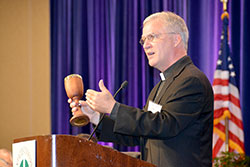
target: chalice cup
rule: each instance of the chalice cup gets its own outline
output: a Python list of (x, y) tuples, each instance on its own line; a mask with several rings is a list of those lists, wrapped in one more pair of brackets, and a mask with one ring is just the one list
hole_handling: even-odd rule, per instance
[[(76, 74), (71, 74), (64, 78), (64, 84), (67, 95), (70, 98), (77, 104), (78, 104), (80, 99), (83, 97), (84, 87), (83, 83), (82, 78), (80, 75)], [(80, 106), (77, 106), (77, 110), (74, 112), (73, 116), (70, 120), (71, 125), (79, 127), (87, 125), (89, 123), (89, 119), (87, 115), (83, 114), (83, 113), (81, 110)]]

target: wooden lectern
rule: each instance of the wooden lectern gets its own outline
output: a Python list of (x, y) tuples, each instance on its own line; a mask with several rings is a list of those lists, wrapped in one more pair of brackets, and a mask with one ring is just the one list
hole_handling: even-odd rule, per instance
[(17, 143), (32, 140), (36, 140), (36, 166), (39, 167), (100, 167), (155, 167), (155, 165), (149, 163), (126, 155), (110, 148), (104, 147), (98, 144), (79, 137), (68, 135), (48, 135), (44, 136), (36, 136), (17, 139), (14, 140), (14, 143)]

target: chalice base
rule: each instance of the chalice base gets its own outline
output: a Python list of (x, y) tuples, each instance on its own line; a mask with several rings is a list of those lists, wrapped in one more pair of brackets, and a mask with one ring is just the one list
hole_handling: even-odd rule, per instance
[(76, 112), (75, 114), (70, 120), (71, 125), (74, 126), (80, 127), (84, 126), (88, 124), (90, 120), (89, 120), (88, 116), (87, 116), (83, 114), (82, 113), (77, 115)]

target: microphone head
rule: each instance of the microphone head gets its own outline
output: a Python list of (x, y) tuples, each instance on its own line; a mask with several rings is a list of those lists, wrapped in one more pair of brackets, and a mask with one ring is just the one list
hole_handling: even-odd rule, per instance
[(126, 87), (128, 85), (128, 81), (125, 80), (121, 85), (121, 87), (122, 89)]

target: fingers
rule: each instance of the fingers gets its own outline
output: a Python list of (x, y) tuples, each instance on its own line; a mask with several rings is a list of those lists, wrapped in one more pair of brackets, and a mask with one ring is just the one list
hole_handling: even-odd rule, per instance
[(87, 106), (88, 104), (87, 105), (86, 101), (80, 100), (79, 103), (79, 105), (83, 106)]
[(99, 87), (102, 92), (108, 91), (103, 82), (103, 80), (100, 80), (99, 83)]
[(69, 98), (68, 101), (69, 104), (70, 102), (70, 106), (71, 108), (76, 107), (81, 104), (76, 104), (73, 100)]
[(95, 91), (91, 89), (88, 89), (85, 94), (87, 96), (95, 96), (100, 92)]
[(68, 100), (68, 103), (71, 103), (72, 101), (72, 99), (70, 97)]
[(87, 100), (86, 102), (91, 109), (94, 110), (94, 106), (90, 103), (91, 102)]
[(87, 105), (89, 105), (94, 111), (94, 107), (95, 103), (92, 99), (87, 96), (86, 97), (86, 101)]
[(86, 97), (85, 96), (86, 100), (87, 101), (93, 104), (94, 101), (99, 97), (100, 93), (101, 92), (97, 92), (93, 90), (90, 89), (86, 91), (85, 95)]
[(100, 79), (99, 83), (99, 87), (101, 91), (99, 92), (95, 91), (90, 89), (86, 91), (85, 96), (86, 94), (86, 102), (89, 107), (93, 110), (97, 112), (106, 113), (110, 112), (109, 111), (109, 107), (108, 108), (106, 107), (110, 105), (108, 104), (113, 104), (114, 99), (113, 98), (113, 97), (106, 87), (105, 86), (102, 79), (101, 81)]
[(87, 104), (85, 101), (81, 100), (77, 103), (73, 101), (71, 100), (73, 99), (68, 99), (68, 103), (70, 103), (70, 107), (72, 108), (77, 107), (86, 106)]
[(71, 111), (73, 112), (73, 113), (77, 111), (79, 109), (77, 107), (73, 107)]

